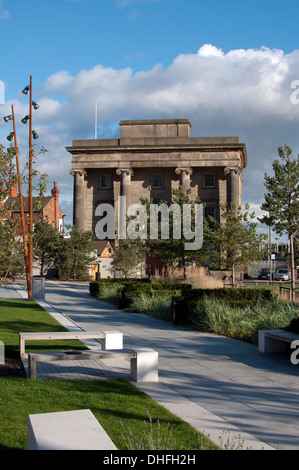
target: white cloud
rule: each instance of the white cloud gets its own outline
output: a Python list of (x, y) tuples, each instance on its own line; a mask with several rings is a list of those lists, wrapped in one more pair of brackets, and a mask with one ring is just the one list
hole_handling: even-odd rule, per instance
[(3, 2), (4, 4), (3, 0), (0, 0), (0, 19), (8, 19), (10, 16), (10, 12), (7, 10), (3, 9)]
[[(71, 188), (72, 180), (69, 174), (71, 167), (71, 155), (66, 152), (65, 147), (71, 145), (73, 138), (94, 138), (94, 102), (98, 101), (99, 138), (119, 137), (118, 123), (122, 119), (189, 118), (192, 125), (192, 136), (223, 136), (236, 135), (247, 145), (248, 165), (243, 174), (243, 201), (256, 205), (262, 203), (264, 192), (263, 181), (265, 172), (271, 172), (272, 162), (277, 156), (277, 146), (288, 144), (298, 154), (299, 105), (291, 104), (291, 82), (299, 78), (299, 50), (286, 55), (282, 50), (261, 49), (235, 50), (225, 53), (212, 44), (201, 46), (196, 53), (178, 55), (167, 69), (158, 63), (152, 70), (134, 73), (129, 67), (118, 70), (99, 65), (72, 76), (68, 71), (61, 71), (49, 77), (36, 98), (41, 107), (34, 115), (34, 126), (40, 136), (39, 143), (48, 149), (47, 160), (42, 160), (51, 180), (57, 179), (59, 185)], [(64, 194), (61, 190), (61, 196), (69, 200), (70, 194)]]

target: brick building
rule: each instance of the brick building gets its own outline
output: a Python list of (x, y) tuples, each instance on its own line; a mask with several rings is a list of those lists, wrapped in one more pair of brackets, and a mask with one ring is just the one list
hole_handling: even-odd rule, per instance
[[(56, 180), (51, 191), (51, 196), (45, 196), (41, 198), (33, 197), (33, 223), (41, 218), (46, 219), (55, 227), (59, 229), (62, 233), (64, 229), (64, 216), (59, 204), (59, 191)], [(4, 202), (5, 218), (8, 219), (20, 218), (21, 213), (20, 208), (18, 192), (18, 184), (11, 188), (9, 196)], [(23, 196), (23, 200), (25, 219), (29, 216), (29, 198)], [(20, 228), (20, 234), (21, 232), (21, 226)]]

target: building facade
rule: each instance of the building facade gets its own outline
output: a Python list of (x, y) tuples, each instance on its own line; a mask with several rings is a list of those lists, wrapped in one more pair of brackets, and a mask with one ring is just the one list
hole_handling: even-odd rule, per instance
[(71, 173), (74, 177), (74, 203), (73, 221), (78, 229), (94, 231), (98, 220), (96, 209), (101, 204), (111, 204), (117, 214), (119, 196), (126, 196), (127, 205), (140, 202), (140, 197), (151, 199), (155, 202), (172, 199), (172, 190), (181, 185), (185, 191), (191, 189), (191, 200), (198, 196), (206, 204), (205, 213), (219, 219), (219, 203), (234, 203), (241, 206), (242, 198), (242, 172), (247, 163), (246, 146), (240, 142), (238, 137), (191, 137), (191, 125), (188, 119), (175, 119), (171, 120), (120, 121), (120, 139), (84, 140), (74, 140), (71, 147), (66, 147), (72, 156), (72, 168)]
[[(33, 197), (33, 224), (41, 219), (46, 220), (54, 227), (57, 228), (60, 232), (64, 232), (64, 215), (59, 205), (59, 191), (56, 180), (51, 191), (51, 196)], [(18, 192), (18, 184), (17, 184), (11, 188), (10, 193), (3, 206), (5, 210), (5, 219), (13, 219), (17, 218), (19, 221), (21, 216), (20, 203)], [(29, 199), (26, 195), (23, 199), (24, 214), (27, 221), (28, 220), (29, 214)], [(19, 229), (19, 234), (21, 234), (21, 226)]]

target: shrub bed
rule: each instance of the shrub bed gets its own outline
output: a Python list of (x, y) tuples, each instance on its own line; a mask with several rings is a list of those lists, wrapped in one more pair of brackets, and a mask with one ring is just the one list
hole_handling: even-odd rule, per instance
[(255, 304), (276, 299), (277, 295), (270, 289), (241, 288), (229, 288), (207, 289), (197, 289), (185, 290), (177, 297), (178, 304), (177, 309), (180, 322), (187, 323), (193, 322), (190, 317), (196, 304), (206, 298), (212, 298), (224, 303), (231, 307), (236, 307), (245, 308)]
[(230, 305), (222, 300), (212, 297), (204, 296), (201, 300), (196, 302), (190, 313), (189, 319), (193, 325), (200, 330), (238, 339), (257, 344), (258, 338), (258, 330), (270, 329), (291, 329), (298, 325), (299, 315), (299, 307), (291, 303), (283, 302), (276, 299), (269, 299), (263, 302), (257, 302), (246, 307), (242, 308)]
[(189, 284), (185, 284), (165, 282), (154, 282), (149, 283), (145, 284), (135, 283), (125, 285), (121, 291), (119, 301), (119, 308), (127, 308), (131, 306), (133, 299), (142, 295), (152, 296), (158, 297), (163, 294), (168, 294), (170, 297), (179, 296), (181, 297), (186, 290), (191, 291), (193, 287)]

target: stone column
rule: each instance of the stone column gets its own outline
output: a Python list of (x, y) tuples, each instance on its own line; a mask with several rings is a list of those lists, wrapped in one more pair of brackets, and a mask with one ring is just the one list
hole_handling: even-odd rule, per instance
[(131, 176), (133, 175), (133, 171), (130, 167), (125, 169), (118, 168), (115, 173), (121, 177), (120, 192), (120, 196), (119, 201), (117, 219), (116, 224), (118, 236), (119, 239), (123, 239), (126, 238), (126, 218), (127, 210), (130, 204), (131, 194)]
[(241, 168), (237, 167), (226, 167), (223, 172), (227, 175), (228, 187), (228, 203), (231, 204), (235, 204), (237, 208), (239, 207), (240, 203), (240, 180)]
[(121, 176), (121, 180), (120, 195), (126, 197), (126, 202), (127, 208), (130, 204), (131, 188), (131, 176), (133, 175), (133, 171), (131, 168), (123, 169), (118, 168), (116, 171), (116, 174)]
[(78, 230), (84, 230), (85, 209), (84, 186), (84, 176), (86, 176), (86, 170), (82, 169), (78, 170), (74, 169), (69, 173), (74, 176), (74, 187), (73, 210), (73, 223)]
[(181, 183), (183, 190), (183, 191), (186, 195), (188, 189), (190, 189), (191, 181), (191, 176), (193, 172), (192, 168), (176, 168), (175, 171), (176, 174), (180, 174), (181, 176)]

